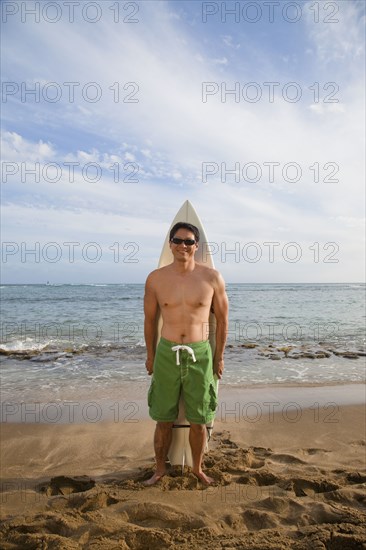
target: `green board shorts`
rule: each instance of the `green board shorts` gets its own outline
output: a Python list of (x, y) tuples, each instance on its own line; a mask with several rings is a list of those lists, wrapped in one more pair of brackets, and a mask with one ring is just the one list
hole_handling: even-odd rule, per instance
[(212, 353), (209, 341), (196, 342), (187, 344), (180, 344), (161, 338), (158, 344), (155, 357), (151, 384), (148, 393), (148, 399), (149, 413), (152, 419), (159, 422), (174, 422), (178, 416), (180, 395), (182, 391), (185, 407), (186, 418), (190, 423), (205, 424), (209, 423), (214, 419), (217, 405), (217, 378), (213, 371)]

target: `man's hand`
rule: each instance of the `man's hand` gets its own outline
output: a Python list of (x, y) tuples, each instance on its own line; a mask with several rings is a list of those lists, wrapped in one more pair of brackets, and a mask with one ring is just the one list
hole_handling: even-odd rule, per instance
[(150, 358), (148, 357), (145, 362), (146, 368), (147, 371), (149, 376), (153, 374), (153, 370), (154, 358)]
[(224, 360), (222, 359), (216, 359), (215, 357), (214, 362), (214, 373), (217, 375), (218, 379), (221, 379), (223, 374), (224, 368)]

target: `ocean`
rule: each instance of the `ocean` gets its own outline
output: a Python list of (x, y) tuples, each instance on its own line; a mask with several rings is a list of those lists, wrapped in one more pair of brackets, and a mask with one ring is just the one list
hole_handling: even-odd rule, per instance
[[(143, 302), (144, 286), (140, 284), (64, 284), (60, 285), (5, 285), (1, 287), (2, 317), (0, 350), (1, 368), (1, 398), (3, 403), (74, 399), (94, 395), (109, 397), (116, 395), (127, 383), (139, 382), (144, 388), (149, 380), (145, 368), (145, 349), (143, 335)], [(316, 284), (227, 284), (227, 290), (230, 306), (228, 340), (225, 355), (225, 371), (222, 383), (229, 386), (292, 385), (319, 385), (360, 383), (365, 381), (365, 284)]]

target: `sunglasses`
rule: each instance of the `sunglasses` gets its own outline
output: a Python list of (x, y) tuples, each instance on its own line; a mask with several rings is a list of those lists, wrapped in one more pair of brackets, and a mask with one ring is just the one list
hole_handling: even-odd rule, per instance
[(197, 242), (193, 239), (187, 239), (177, 238), (175, 237), (171, 239), (171, 243), (172, 242), (177, 245), (183, 244), (183, 243), (187, 246), (192, 246)]

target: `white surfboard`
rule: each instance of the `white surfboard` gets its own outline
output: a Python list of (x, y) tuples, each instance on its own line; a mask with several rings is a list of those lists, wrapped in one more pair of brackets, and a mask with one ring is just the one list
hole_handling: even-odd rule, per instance
[[(169, 233), (174, 224), (180, 221), (190, 223), (194, 225), (199, 229), (200, 235), (199, 247), (195, 255), (195, 260), (200, 263), (212, 268), (214, 267), (213, 259), (207, 237), (202, 223), (194, 209), (191, 203), (187, 199), (177, 213), (171, 224), (164, 243), (158, 266), (160, 268), (173, 263), (173, 256), (169, 244)], [(173, 465), (181, 465), (183, 471), (184, 465), (193, 466), (191, 448), (189, 442), (189, 431), (190, 425), (185, 417), (184, 402), (181, 396), (179, 406), (179, 411), (178, 418), (174, 421), (173, 429), (172, 442), (168, 454), (169, 462)], [(208, 336), (212, 350), (212, 356), (214, 356), (215, 348), (215, 341), (216, 323), (214, 313), (210, 313), (207, 329)], [(213, 421), (206, 425), (207, 430), (206, 449), (207, 450), (213, 427)], [(158, 341), (160, 337), (162, 325), (162, 319), (160, 315), (158, 322)], [(216, 381), (218, 390), (218, 378), (215, 376)]]

